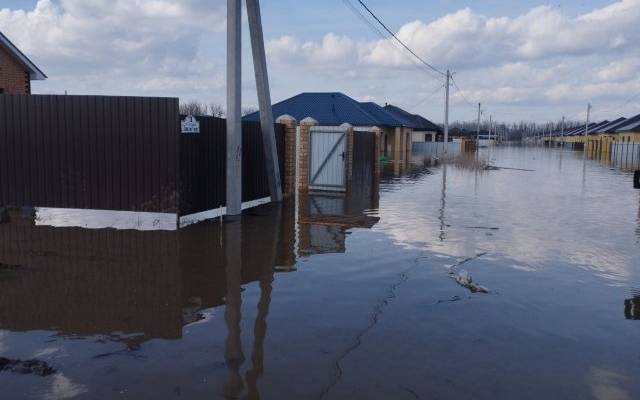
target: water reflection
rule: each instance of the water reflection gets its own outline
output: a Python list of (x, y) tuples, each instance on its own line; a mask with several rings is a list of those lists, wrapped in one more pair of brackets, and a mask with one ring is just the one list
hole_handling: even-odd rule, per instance
[[(248, 210), (240, 220), (197, 224), (175, 232), (145, 232), (43, 227), (18, 216), (0, 224), (0, 329), (0, 353), (14, 357), (44, 357), (62, 370), (55, 391), (107, 399), (120, 380), (129, 389), (155, 398), (172, 397), (171, 387), (182, 387), (182, 396), (193, 398), (223, 397), (228, 398), (303, 397), (332, 379), (336, 362), (357, 336), (362, 344), (339, 364), (345, 373), (330, 393), (336, 398), (356, 398), (374, 379), (378, 384), (366, 398), (397, 398), (411, 394), (449, 398), (466, 398), (466, 388), (477, 384), (477, 398), (515, 398), (523, 388), (534, 388), (533, 397), (549, 398), (560, 389), (580, 399), (612, 387), (638, 389), (633, 382), (612, 384), (606, 373), (589, 374), (591, 365), (634, 375), (638, 365), (627, 346), (637, 334), (635, 320), (639, 319), (640, 293), (615, 285), (637, 284), (640, 213), (637, 195), (619, 175), (589, 167), (584, 206), (579, 207), (581, 156), (567, 151), (561, 166), (552, 157), (554, 150), (536, 153), (496, 149), (491, 151), (501, 166), (531, 169), (481, 170), (482, 157), (446, 163), (433, 159), (413, 160), (398, 177), (390, 164), (379, 182), (374, 181), (342, 194), (312, 193), (297, 202)], [(468, 267), (497, 294), (467, 299), (440, 267), (481, 252), (489, 253)], [(124, 345), (135, 351), (136, 357), (93, 357)], [(34, 381), (28, 381), (48, 396), (53, 381)], [(376, 324), (369, 335), (359, 335), (372, 318), (372, 306)], [(21, 378), (0, 374), (0, 387)], [(291, 370), (305, 370), (305, 378), (291, 381)], [(374, 307), (381, 302), (391, 305), (377, 318)], [(548, 372), (520, 385), (521, 376), (535, 376), (535, 370)], [(151, 386), (160, 376), (167, 377), (166, 385)], [(465, 376), (459, 375), (460, 359), (465, 365)], [(22, 393), (18, 383), (8, 394)], [(44, 339), (31, 331), (46, 331)], [(424, 363), (425, 350), (433, 362)], [(378, 184), (384, 196), (378, 200)]]
[(632, 320), (640, 320), (640, 290), (633, 290), (632, 293), (632, 297), (624, 300), (624, 313), (625, 319)]

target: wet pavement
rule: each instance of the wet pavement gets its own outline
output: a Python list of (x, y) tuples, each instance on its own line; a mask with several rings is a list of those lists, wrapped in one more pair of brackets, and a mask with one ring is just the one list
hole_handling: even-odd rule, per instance
[[(344, 197), (321, 195), (300, 198), (298, 203), (249, 209), (240, 222), (208, 222), (173, 231), (94, 230), (38, 226), (17, 215), (0, 225), (0, 356), (13, 360), (40, 359), (57, 372), (45, 376), (0, 370), (0, 391), (2, 399), (174, 399), (246, 398), (253, 399), (639, 399), (640, 395), (640, 191), (632, 189), (632, 175), (591, 160), (583, 161), (582, 153), (555, 149), (508, 147), (481, 150), (480, 159), (490, 157), (494, 170), (477, 169), (472, 159), (444, 164), (416, 154), (410, 166), (388, 165), (378, 185), (361, 187)], [(488, 290), (472, 292), (465, 279)]]

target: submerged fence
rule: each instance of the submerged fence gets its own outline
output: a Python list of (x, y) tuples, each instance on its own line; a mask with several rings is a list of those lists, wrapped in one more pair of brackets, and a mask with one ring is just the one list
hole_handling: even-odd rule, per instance
[(461, 150), (461, 143), (457, 142), (418, 142), (412, 144), (412, 152), (430, 156), (434, 156), (441, 155), (445, 153), (445, 149), (448, 154), (458, 154)]
[(640, 169), (640, 143), (634, 142), (625, 142), (627, 143), (616, 142), (611, 145), (611, 163), (615, 166), (624, 169)]
[[(226, 204), (226, 119), (212, 117), (196, 117), (200, 124), (200, 134), (180, 134), (180, 214), (184, 215), (196, 213), (220, 207)], [(243, 148), (242, 171), (242, 201), (249, 201), (264, 198), (270, 195), (265, 167), (265, 160), (260, 122), (243, 122), (242, 127), (243, 134), (242, 143)], [(284, 182), (285, 137), (284, 126), (276, 123), (275, 128), (281, 178)]]
[[(0, 95), (0, 207), (39, 207), (158, 212), (182, 215), (217, 208), (225, 204), (226, 120), (199, 116), (200, 132), (181, 133), (177, 98), (110, 97), (104, 96)], [(260, 124), (243, 122), (243, 202), (269, 196)], [(277, 144), (282, 175), (285, 148), (283, 126), (276, 124)]]

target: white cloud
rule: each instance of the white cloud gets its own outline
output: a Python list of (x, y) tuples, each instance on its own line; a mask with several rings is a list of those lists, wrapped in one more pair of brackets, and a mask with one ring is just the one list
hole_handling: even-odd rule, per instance
[[(396, 34), (420, 55), (442, 69), (448, 67), (458, 72), (455, 79), (465, 92), (464, 96), (454, 89), (452, 93), (452, 118), (473, 118), (475, 108), (467, 103), (481, 100), (487, 106), (510, 112), (508, 119), (554, 118), (582, 109), (588, 100), (596, 105), (614, 103), (640, 90), (640, 23), (640, 0), (621, 0), (582, 15), (572, 16), (553, 6), (536, 7), (515, 17), (490, 16), (465, 8), (431, 21), (413, 20), (401, 26)], [(202, 0), (40, 0), (32, 10), (0, 9), (0, 28), (50, 76), (48, 81), (34, 83), (34, 91), (42, 93), (70, 91), (70, 93), (180, 96), (184, 99), (225, 102), (225, 2)], [(287, 34), (266, 39), (273, 98), (277, 100), (305, 91), (339, 90), (358, 98), (398, 104), (437, 121), (442, 119), (442, 93), (437, 91), (438, 83), (398, 50), (398, 44), (388, 40), (372, 40), (343, 34), (343, 25), (327, 23), (327, 33), (317, 38), (305, 38), (304, 27), (295, 26), (295, 20), (288, 19), (285, 27), (292, 26)], [(255, 103), (250, 59), (244, 58), (245, 104)], [(640, 112), (628, 104), (625, 113)], [(363, 24), (362, 32), (369, 32)]]
[(210, 80), (207, 86), (220, 88), (221, 63), (216, 64), (207, 59), (201, 49), (201, 42), (224, 30), (226, 21), (224, 1), (186, 0), (178, 2), (163, 0), (63, 0), (59, 5), (49, 0), (39, 0), (35, 8), (31, 11), (0, 9), (0, 29), (39, 65), (51, 78), (45, 83), (35, 83), (34, 88), (57, 92), (68, 89), (73, 93), (144, 94), (180, 94), (180, 90), (192, 89), (195, 83), (200, 83), (206, 75)]
[[(517, 17), (489, 17), (466, 8), (429, 22), (417, 20), (402, 25), (395, 35), (422, 57), (441, 69), (450, 68), (459, 71), (457, 78), (465, 90), (464, 96), (454, 90), (453, 104), (464, 105), (469, 99), (500, 107), (522, 107), (522, 112), (512, 118), (539, 118), (545, 115), (534, 115), (524, 107), (533, 105), (548, 112), (548, 118), (555, 118), (567, 112), (557, 105), (581, 109), (587, 101), (611, 102), (628, 96), (630, 91), (640, 90), (640, 43), (636, 38), (640, 37), (640, 0), (622, 0), (579, 16), (567, 16), (559, 8), (550, 6), (536, 7)], [(400, 90), (404, 92), (400, 103), (407, 105), (418, 102), (421, 97), (416, 83), (431, 78), (415, 70), (414, 62), (391, 40), (359, 41), (335, 34), (330, 34), (317, 43), (308, 42), (302, 47), (296, 39), (288, 37), (295, 44), (290, 46), (281, 38), (270, 41), (271, 56), (281, 63), (306, 69), (317, 67), (320, 59), (329, 63), (313, 72), (330, 77), (342, 77), (335, 71), (359, 71), (351, 80), (344, 79), (345, 84), (356, 87), (356, 96), (380, 96), (361, 89), (363, 80), (375, 77), (387, 91), (388, 99)], [(427, 110), (439, 113), (438, 98)], [(473, 115), (473, 107), (466, 107), (466, 115)]]

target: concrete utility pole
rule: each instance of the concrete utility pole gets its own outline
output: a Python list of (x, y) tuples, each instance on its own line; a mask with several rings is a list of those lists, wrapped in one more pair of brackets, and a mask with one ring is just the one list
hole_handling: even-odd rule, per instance
[(246, 3), (251, 41), (256, 84), (259, 106), (261, 127), (265, 157), (266, 167), (271, 197), (271, 201), (278, 202), (282, 200), (282, 191), (275, 134), (267, 68), (259, 0), (246, 0)]
[(592, 107), (590, 103), (589, 102), (587, 109), (587, 113), (585, 129), (585, 139), (588, 135), (589, 131), (589, 129), (590, 114)]
[(227, 0), (227, 116), (226, 137), (227, 141), (226, 170), (226, 207), (228, 215), (240, 215), (242, 202), (242, 132), (241, 109), (241, 18), (242, 14), (241, 5), (241, 0)]
[(493, 126), (492, 115), (490, 115), (489, 127), (488, 132), (488, 140), (489, 146), (491, 143), (492, 130)]
[(585, 139), (583, 147), (583, 154), (586, 158), (587, 149), (588, 145), (589, 123), (590, 119), (590, 114), (592, 107), (590, 103), (588, 103), (587, 110), (586, 122), (585, 127), (585, 131), (584, 135)]
[(480, 144), (479, 139), (480, 130), (481, 114), (481, 103), (478, 103), (478, 111), (477, 124), (477, 128), (476, 147), (477, 145), (476, 152), (478, 149)]
[(449, 95), (450, 77), (451, 75), (449, 70), (447, 69), (446, 73), (445, 96), (445, 112), (444, 135), (444, 153), (447, 154), (448, 143), (449, 123)]

